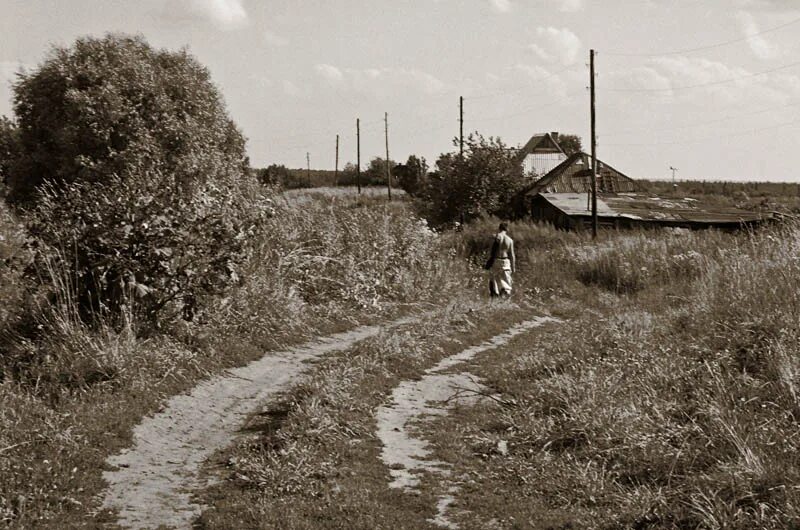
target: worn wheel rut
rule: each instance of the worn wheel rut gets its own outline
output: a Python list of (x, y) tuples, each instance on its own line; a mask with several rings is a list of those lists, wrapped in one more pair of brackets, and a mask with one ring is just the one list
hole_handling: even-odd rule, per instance
[(380, 331), (416, 321), (415, 317), (406, 317), (383, 325), (363, 326), (350, 331), (336, 334), (279, 352), (270, 353), (248, 365), (228, 371), (201, 383), (189, 393), (176, 396), (169, 400), (162, 411), (143, 420), (134, 430), (132, 447), (108, 458), (107, 463), (114, 469), (103, 474), (109, 485), (104, 494), (103, 507), (117, 511), (119, 525), (128, 528), (155, 528), (160, 526), (188, 528), (204, 507), (192, 500), (192, 493), (207, 485), (200, 477), (200, 466), (216, 451), (229, 445), (249, 415), (259, 404), (285, 389), (309, 366), (307, 362), (336, 351), (344, 350), (363, 340), (377, 335)]
[(392, 480), (389, 487), (400, 488), (413, 493), (418, 485), (421, 473), (437, 474), (447, 486), (438, 497), (436, 517), (429, 521), (436, 525), (447, 528), (458, 528), (448, 516), (448, 511), (455, 500), (454, 495), (459, 491), (458, 478), (451, 476), (447, 463), (428, 458), (431, 452), (428, 442), (416, 434), (412, 426), (423, 419), (447, 413), (448, 406), (461, 399), (481, 395), (483, 388), (478, 377), (466, 371), (451, 371), (482, 352), (502, 347), (515, 337), (549, 322), (560, 322), (552, 317), (538, 317), (520, 323), (478, 345), (473, 346), (442, 360), (436, 365), (426, 371), (421, 379), (401, 382), (393, 391), (387, 404), (379, 408), (376, 414), (377, 424), (377, 434), (383, 445), (380, 459), (389, 467)]

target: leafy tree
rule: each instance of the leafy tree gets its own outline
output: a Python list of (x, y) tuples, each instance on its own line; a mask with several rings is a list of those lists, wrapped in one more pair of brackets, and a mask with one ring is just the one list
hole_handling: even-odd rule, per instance
[(271, 186), (284, 185), (291, 177), (289, 169), (283, 165), (272, 164), (266, 168), (256, 170), (256, 177), (261, 184)]
[(227, 173), (240, 173), (247, 164), (243, 137), (228, 116), (217, 89), (211, 83), (209, 73), (186, 50), (175, 52), (152, 49), (142, 37), (110, 35), (103, 38), (81, 38), (71, 48), (55, 48), (38, 68), (21, 76), (14, 86), (14, 107), (20, 134), (21, 158), (9, 178), (10, 198), (15, 203), (28, 203), (35, 199), (35, 192), (46, 179), (55, 184), (79, 181), (104, 182), (114, 175), (123, 176), (143, 171), (153, 171), (173, 174), (186, 185)]
[(477, 133), (472, 133), (465, 141), (465, 148), (463, 157), (456, 153), (446, 153), (441, 155), (436, 163), (437, 171), (430, 174), (424, 192), (424, 207), (427, 218), (433, 223), (439, 225), (449, 222), (462, 220), (467, 221), (487, 214), (505, 217), (510, 214), (510, 203), (514, 195), (523, 185), (522, 167), (516, 161), (511, 150), (498, 138), (491, 137), (487, 139)]
[(410, 155), (405, 164), (398, 164), (394, 169), (393, 173), (399, 186), (412, 196), (417, 195), (423, 187), (425, 181), (427, 169), (427, 165), (424, 157), (420, 159), (414, 155)]
[(582, 151), (582, 141), (579, 135), (565, 134), (561, 134), (558, 138), (558, 144), (566, 154), (568, 156)]
[(0, 116), (0, 186), (5, 183), (13, 165), (18, 157), (19, 153), (19, 136), (17, 127), (10, 119), (5, 116)]
[[(376, 157), (371, 159), (368, 166), (365, 171), (362, 171), (362, 176), (365, 180), (361, 184), (372, 185), (386, 185), (386, 160), (380, 157)], [(390, 170), (392, 173), (392, 179), (393, 185), (396, 181), (394, 173), (394, 169), (397, 165), (396, 161), (390, 160), (389, 162)]]
[(250, 187), (243, 137), (226, 113), (225, 106), (206, 69), (185, 51), (154, 50), (140, 37), (110, 35), (103, 38), (82, 38), (69, 48), (55, 48), (46, 60), (14, 85), (14, 106), (19, 127), (20, 152), (9, 179), (9, 198), (29, 211), (27, 224), (40, 243), (39, 259), (51, 265), (41, 270), (58, 271), (75, 282), (77, 298), (84, 315), (102, 313), (121, 316), (134, 310), (149, 321), (158, 321), (163, 314), (191, 318), (207, 296), (216, 293), (238, 280), (237, 265), (246, 257), (248, 236), (270, 209)]

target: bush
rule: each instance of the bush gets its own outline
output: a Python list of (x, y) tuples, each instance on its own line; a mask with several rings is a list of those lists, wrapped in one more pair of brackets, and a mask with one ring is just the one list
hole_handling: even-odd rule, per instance
[(478, 134), (471, 134), (466, 140), (465, 151), (463, 157), (456, 153), (443, 153), (436, 162), (437, 170), (427, 180), (427, 185), (423, 194), (423, 210), (427, 219), (437, 226), (454, 221), (467, 221), (486, 215), (494, 215), (507, 218), (510, 214), (510, 202), (523, 183), (522, 166), (516, 162), (511, 152), (499, 138), (486, 139)]
[(220, 292), (238, 280), (237, 266), (246, 256), (247, 242), (270, 211), (269, 203), (258, 200), (258, 196), (248, 196), (235, 178), (228, 178), (189, 190), (182, 189), (177, 176), (151, 172), (145, 172), (125, 178), (113, 177), (103, 186), (77, 182), (46, 188), (30, 219), (31, 230), (45, 243), (39, 254), (39, 259), (54, 259), (59, 262), (55, 268), (69, 270), (77, 288), (79, 305), (84, 316), (94, 313), (117, 315), (132, 311), (149, 321), (156, 321), (164, 309), (182, 307), (184, 319), (191, 319), (204, 296)]
[(114, 176), (123, 177), (145, 171), (173, 174), (184, 185), (210, 180), (225, 174), (241, 173), (246, 166), (243, 137), (227, 115), (224, 105), (206, 70), (187, 51), (174, 52), (152, 49), (142, 37), (111, 35), (99, 39), (89, 37), (80, 39), (70, 48), (55, 48), (41, 66), (22, 76), (14, 86), (14, 107), (19, 129), (20, 155), (9, 176), (9, 198), (15, 203), (28, 205), (36, 200), (36, 192), (45, 181), (68, 185), (74, 182), (107, 182)]
[(222, 101), (207, 72), (189, 53), (153, 50), (141, 37), (113, 36), (80, 39), (70, 48), (56, 48), (42, 65), (14, 85), (20, 152), (9, 177), (9, 200), (27, 208), (30, 233), (39, 240), (38, 263), (45, 285), (60, 285), (49, 271), (56, 270), (70, 280), (83, 317), (99, 314), (117, 316), (134, 312), (155, 323), (166, 308), (183, 308), (184, 318), (191, 319), (205, 295), (218, 292), (237, 278), (236, 265), (245, 256), (247, 236), (267, 211), (257, 196), (249, 194), (244, 139), (228, 116)]

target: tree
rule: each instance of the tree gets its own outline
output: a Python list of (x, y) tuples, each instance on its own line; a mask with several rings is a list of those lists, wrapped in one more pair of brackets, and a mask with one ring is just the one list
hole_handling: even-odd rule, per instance
[(517, 163), (512, 151), (498, 138), (491, 137), (487, 139), (477, 133), (469, 135), (465, 141), (465, 149), (463, 157), (456, 153), (446, 153), (441, 155), (436, 163), (437, 171), (429, 176), (424, 192), (424, 208), (426, 216), (433, 224), (441, 225), (449, 222), (462, 220), (467, 221), (488, 214), (504, 217), (510, 214), (510, 202), (516, 193), (524, 183), (521, 165)]
[[(364, 177), (364, 182), (361, 184), (370, 185), (386, 185), (386, 161), (381, 157), (375, 157), (370, 160), (368, 167), (362, 173), (362, 177)], [(395, 182), (394, 169), (397, 165), (396, 161), (390, 160), (389, 162), (389, 166), (393, 176), (393, 183)]]
[(272, 164), (266, 168), (256, 170), (256, 177), (261, 184), (269, 186), (273, 186), (284, 185), (290, 178), (290, 170), (283, 165)]
[(394, 169), (394, 175), (399, 187), (406, 191), (408, 194), (413, 196), (418, 194), (424, 185), (427, 169), (427, 165), (423, 156), (421, 159), (411, 154), (405, 164), (398, 164)]
[(21, 158), (9, 178), (10, 200), (16, 203), (30, 203), (45, 179), (55, 184), (79, 181), (102, 182), (114, 175), (123, 176), (148, 170), (173, 174), (186, 183), (207, 179), (223, 173), (240, 172), (247, 164), (243, 137), (228, 116), (217, 89), (211, 84), (209, 72), (184, 50), (175, 52), (152, 49), (142, 37), (109, 35), (103, 38), (81, 38), (71, 48), (55, 48), (41, 66), (29, 73), (21, 75), (14, 85), (14, 107), (20, 134)]
[(576, 135), (568, 134), (561, 134), (558, 138), (558, 144), (566, 154), (568, 156), (582, 151), (582, 142), (580, 136)]
[(7, 180), (11, 170), (19, 155), (19, 132), (17, 127), (10, 119), (5, 116), (0, 116), (0, 186), (2, 186)]
[(39, 258), (52, 266), (40, 269), (61, 271), (74, 281), (81, 314), (95, 316), (97, 312), (118, 316), (135, 312), (151, 322), (164, 313), (192, 318), (204, 298), (238, 281), (237, 266), (246, 256), (249, 236), (261, 216), (270, 213), (258, 194), (248, 188), (251, 182), (242, 136), (228, 116), (223, 102), (206, 69), (185, 51), (154, 50), (140, 37), (110, 35), (103, 38), (80, 38), (71, 48), (56, 48), (38, 68), (20, 78), (14, 86), (14, 104), (19, 130), (19, 155), (9, 178), (10, 200), (26, 207), (28, 227), (39, 242)]

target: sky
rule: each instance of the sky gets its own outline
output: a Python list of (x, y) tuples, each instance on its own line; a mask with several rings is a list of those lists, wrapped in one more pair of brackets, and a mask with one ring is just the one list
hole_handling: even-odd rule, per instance
[(800, 181), (797, 159), (800, 145), (800, 0), (354, 0), (0, 0), (0, 114), (13, 116), (11, 84), (19, 70), (34, 71), (54, 46), (69, 46), (77, 37), (117, 32), (143, 35), (155, 48), (188, 49), (210, 71), (225, 100), (229, 113), (248, 139), (247, 150), (254, 167), (275, 163), (305, 168), (307, 152), (313, 169), (334, 169), (336, 135), (340, 134), (340, 167), (356, 158), (355, 120), (362, 123), (362, 166), (375, 156), (385, 156), (384, 116), (387, 112), (390, 158), (403, 162), (411, 154), (426, 157), (432, 166), (440, 153), (453, 150), (459, 130), (459, 97), (464, 96), (464, 130), (502, 138), (510, 146), (522, 145), (535, 133), (554, 131), (581, 135), (585, 151), (590, 149), (589, 50), (595, 48), (598, 158), (633, 178), (670, 178), (670, 166), (677, 168), (677, 179)]

